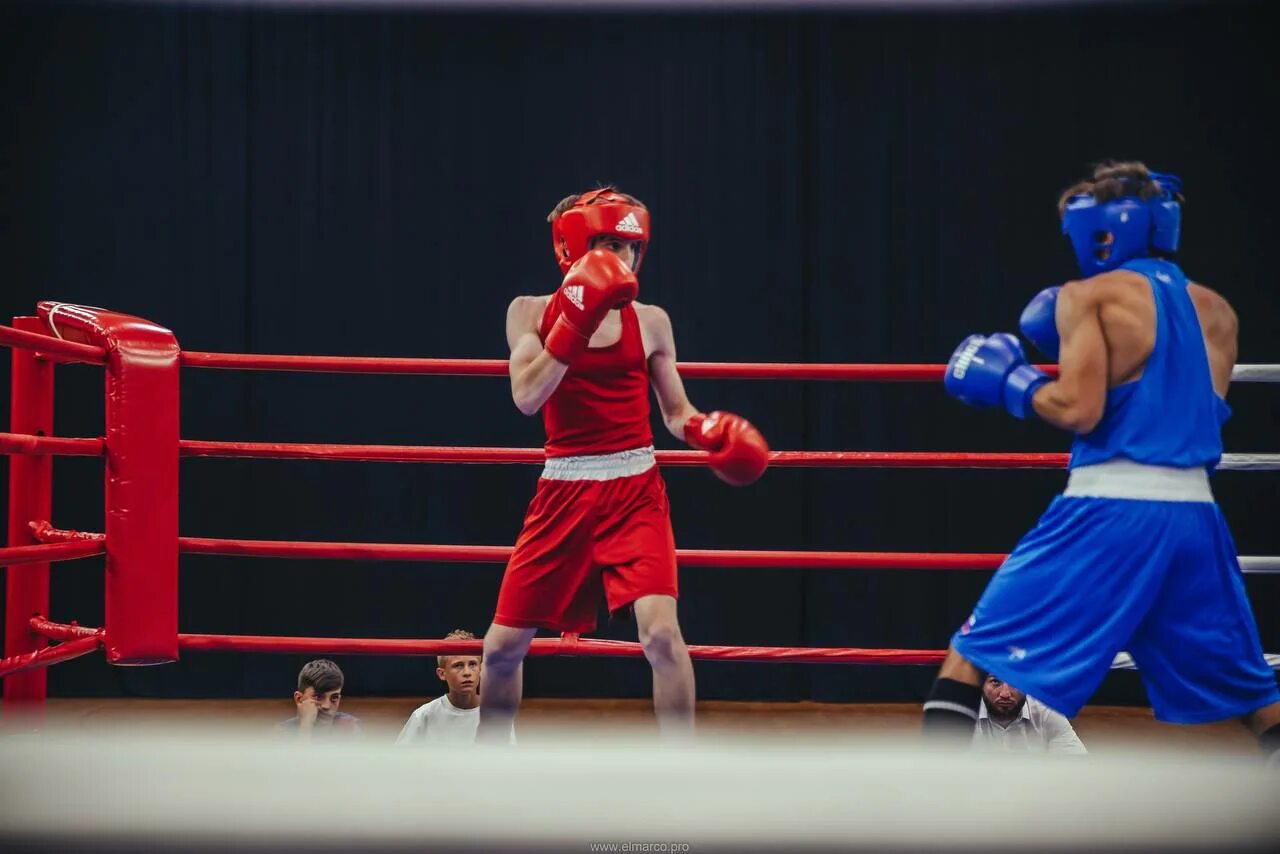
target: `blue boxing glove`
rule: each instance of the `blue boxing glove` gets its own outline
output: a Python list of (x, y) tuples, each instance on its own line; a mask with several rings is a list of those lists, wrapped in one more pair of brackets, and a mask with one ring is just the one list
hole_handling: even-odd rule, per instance
[(997, 333), (990, 336), (972, 335), (965, 339), (953, 353), (947, 366), (944, 382), (947, 392), (968, 404), (979, 407), (1001, 404), (1014, 416), (1023, 419), (1034, 412), (1031, 401), (1036, 391), (1051, 378), (1028, 363), (1023, 347), (1014, 334)]
[(1056, 303), (1061, 286), (1053, 286), (1040, 291), (1028, 304), (1023, 311), (1020, 318), (1020, 327), (1023, 335), (1042, 352), (1056, 361), (1059, 356), (1060, 339), (1055, 320)]

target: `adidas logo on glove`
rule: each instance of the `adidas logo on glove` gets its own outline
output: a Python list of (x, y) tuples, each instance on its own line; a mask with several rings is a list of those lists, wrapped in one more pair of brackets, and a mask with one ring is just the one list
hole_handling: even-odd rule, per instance
[(579, 310), (584, 310), (583, 299), (583, 294), (584, 288), (580, 285), (568, 285), (563, 287), (564, 296)]
[(976, 354), (981, 349), (982, 341), (978, 340), (967, 345), (957, 360), (952, 370), (952, 376), (958, 380), (962, 380), (966, 376), (969, 366), (975, 362), (980, 365), (985, 364), (984, 360)]
[(639, 225), (634, 212), (630, 212), (623, 219), (619, 221), (615, 227), (616, 231), (621, 232), (639, 234), (643, 234), (643, 228)]

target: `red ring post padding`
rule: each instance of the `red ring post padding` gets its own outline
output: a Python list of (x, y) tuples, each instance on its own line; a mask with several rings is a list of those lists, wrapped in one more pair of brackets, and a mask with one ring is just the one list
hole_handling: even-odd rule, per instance
[(99, 309), (43, 301), (36, 310), (48, 328), (64, 339), (106, 348), (106, 421), (105, 527), (107, 560), (104, 626), (107, 658), (111, 663), (136, 665), (165, 663), (178, 658), (178, 509), (180, 352), (175, 336), (168, 330), (140, 318)]

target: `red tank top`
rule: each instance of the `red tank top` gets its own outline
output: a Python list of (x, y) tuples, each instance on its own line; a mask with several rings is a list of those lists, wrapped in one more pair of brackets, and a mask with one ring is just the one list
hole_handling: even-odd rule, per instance
[[(615, 344), (600, 348), (589, 348), (575, 360), (555, 391), (541, 409), (547, 437), (545, 451), (548, 457), (604, 454), (644, 447), (652, 444), (648, 390), (649, 378), (639, 322), (634, 306), (628, 305), (621, 309), (621, 336)], [(555, 312), (544, 311), (539, 334), (544, 340), (556, 318)]]

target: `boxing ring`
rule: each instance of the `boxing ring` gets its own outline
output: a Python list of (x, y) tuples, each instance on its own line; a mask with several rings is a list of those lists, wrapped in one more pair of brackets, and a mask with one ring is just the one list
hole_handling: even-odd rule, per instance
[[(173, 334), (147, 321), (103, 309), (41, 301), (34, 317), (15, 317), (12, 327), (0, 327), (0, 343), (13, 348), (11, 432), (0, 433), (0, 450), (11, 456), (7, 547), (0, 549), (0, 563), (8, 566), (4, 659), (0, 660), (5, 704), (41, 704), (46, 694), (44, 667), (103, 649), (114, 665), (157, 664), (176, 660), (182, 650), (330, 654), (426, 655), (480, 653), (482, 641), (376, 638), (321, 638), (181, 633), (178, 629), (178, 558), (182, 554), (333, 560), (506, 563), (510, 546), (334, 542), (299, 542), (183, 537), (177, 530), (178, 464), (184, 457), (226, 457), (411, 463), (540, 464), (542, 449), (200, 441), (180, 438), (178, 406), (179, 373), (185, 368), (380, 374), (507, 376), (506, 360), (257, 355), (181, 351)], [(958, 553), (685, 549), (676, 552), (681, 567), (741, 567), (990, 571), (1001, 565), (1003, 553)], [(1068, 463), (1066, 453), (958, 453), (841, 451), (773, 451), (769, 463), (774, 467), (1061, 469)], [(765, 364), (683, 363), (679, 369), (684, 378), (877, 382), (939, 382), (945, 366), (916, 364)], [(105, 525), (102, 533), (62, 530), (52, 524), (52, 459), (57, 456), (101, 456), (105, 462)], [(54, 367), (67, 361), (105, 366), (106, 380), (106, 438), (57, 437), (53, 428)], [(945, 650), (727, 646), (693, 645), (693, 659), (767, 662), (923, 665), (941, 662)], [(49, 596), (50, 564), (105, 553), (106, 559), (105, 621), (100, 629), (53, 621)], [(534, 639), (529, 655), (643, 657), (639, 643), (565, 636)], [(1219, 469), (1269, 472), (1280, 468), (1280, 454), (1228, 453)], [(1280, 381), (1280, 365), (1238, 365), (1233, 382)], [(658, 451), (660, 466), (705, 465), (705, 451)], [(1245, 573), (1280, 573), (1280, 555), (1240, 556)], [(1113, 667), (1133, 667), (1122, 653)]]
[[(450, 850), (583, 851), (804, 850), (1129, 850), (1137, 840), (1172, 850), (1265, 850), (1280, 833), (1280, 802), (1272, 771), (1241, 761), (1191, 763), (1183, 756), (1123, 752), (1034, 769), (1018, 759), (927, 755), (916, 745), (875, 738), (714, 739), (693, 749), (619, 737), (608, 744), (571, 734), (559, 743), (433, 755), (431, 775), (424, 775), (421, 757), (384, 745), (341, 753), (342, 771), (302, 797), (287, 798), (295, 769), (315, 761), (295, 744), (187, 737), (177, 751), (172, 738), (155, 733), (127, 740), (63, 736), (0, 742), (0, 838), (7, 851), (148, 848), (190, 851), (303, 851), (354, 841), (362, 851)], [(48, 666), (102, 650), (113, 665), (150, 665), (176, 661), (183, 651), (401, 655), (479, 654), (483, 642), (404, 638), (332, 638), (191, 634), (178, 628), (178, 565), (181, 554), (368, 561), (505, 563), (512, 548), (500, 545), (302, 542), (183, 537), (178, 530), (178, 470), (182, 457), (225, 457), (451, 464), (540, 464), (542, 449), (202, 441), (181, 438), (178, 403), (181, 371), (205, 369), (505, 377), (506, 360), (253, 355), (182, 351), (172, 332), (138, 318), (92, 307), (40, 302), (36, 314), (0, 327), (0, 343), (12, 349), (11, 423), (0, 444), (10, 459), (8, 535), (0, 563), (7, 566), (3, 712), (42, 716)], [(680, 566), (963, 571), (994, 571), (1004, 554), (695, 549), (677, 551)], [(1064, 453), (784, 452), (769, 455), (776, 467), (1063, 469)], [(937, 383), (943, 365), (683, 363), (684, 378)], [(52, 517), (52, 462), (59, 455), (103, 458), (105, 496), (102, 532), (59, 529)], [(104, 437), (57, 437), (53, 420), (54, 369), (63, 362), (101, 365), (106, 371)], [(925, 665), (941, 662), (944, 650), (694, 646), (693, 659), (765, 662)], [(51, 564), (105, 554), (105, 618), (100, 628), (59, 621), (48, 591)], [(567, 635), (534, 639), (529, 655), (643, 657), (640, 644)], [(954, 781), (990, 775), (1018, 778), (1032, 772), (1038, 785), (1009, 787), (1000, 793), (1000, 841), (974, 836), (974, 822), (991, 811), (990, 791)], [(1280, 454), (1228, 453), (1221, 470), (1275, 471)], [(1277, 382), (1280, 365), (1240, 365), (1236, 382)], [(658, 451), (660, 466), (704, 466), (704, 451)], [(1280, 573), (1280, 555), (1240, 556), (1245, 573)], [(461, 813), (483, 814), (488, 820), (462, 829), (451, 823)], [(1112, 667), (1134, 668), (1122, 652)]]

